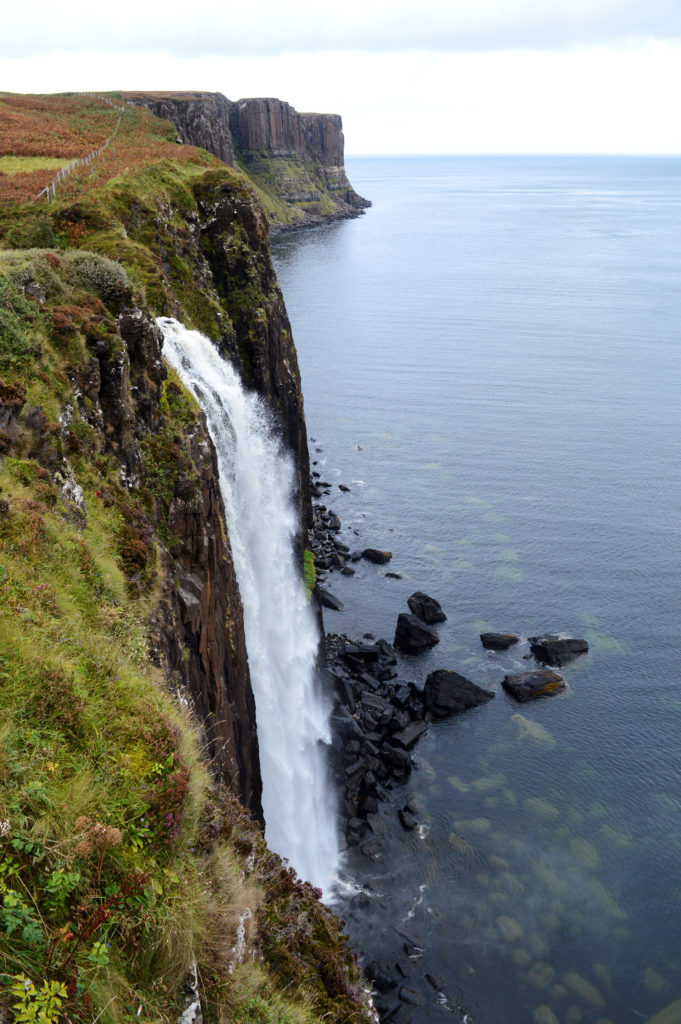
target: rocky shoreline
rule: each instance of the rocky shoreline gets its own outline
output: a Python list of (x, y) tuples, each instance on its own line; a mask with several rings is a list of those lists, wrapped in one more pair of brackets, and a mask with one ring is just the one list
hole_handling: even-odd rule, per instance
[[(402, 675), (400, 653), (415, 655), (439, 642), (436, 626), (447, 618), (437, 600), (418, 590), (408, 598), (409, 613), (399, 611), (393, 643), (366, 632), (359, 640), (332, 631), (325, 634), (323, 655), (325, 690), (332, 695), (333, 772), (337, 788), (345, 889), (339, 892), (339, 909), (354, 932), (367, 935), (366, 949), (359, 949), (361, 963), (375, 990), (374, 1002), (381, 1021), (414, 1024), (445, 1017), (456, 1022), (468, 1019), (460, 1005), (461, 993), (448, 993), (445, 981), (427, 968), (427, 920), (418, 921), (423, 892), (410, 873), (410, 846), (428, 835), (418, 803), (405, 797), (404, 785), (416, 766), (416, 746), (433, 722), (491, 702), (495, 695), (451, 669), (436, 669), (420, 686)], [(330, 495), (332, 484), (312, 470), (313, 525), (308, 536), (317, 575), (315, 593), (321, 608), (343, 612), (343, 604), (327, 586), (333, 573), (351, 576), (360, 560), (386, 565), (392, 553), (374, 548), (352, 548), (340, 539), (342, 524), (338, 515), (319, 500)], [(503, 678), (502, 686), (508, 695), (520, 703), (564, 690), (565, 682), (553, 669), (539, 668)], [(560, 666), (589, 649), (585, 641), (550, 634), (528, 638), (532, 658), (542, 665)], [(480, 635), (482, 649), (503, 651), (521, 639), (511, 633), (485, 633)], [(381, 937), (375, 946), (371, 936)]]

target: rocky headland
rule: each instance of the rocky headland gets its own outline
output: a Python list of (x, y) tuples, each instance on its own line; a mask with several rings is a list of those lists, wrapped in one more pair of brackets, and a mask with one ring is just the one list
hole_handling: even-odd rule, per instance
[(175, 92), (171, 93), (124, 93), (128, 101), (145, 105), (159, 117), (172, 122), (176, 129), (178, 141), (208, 150), (229, 165), (240, 167), (255, 185), (268, 218), (270, 234), (359, 216), (371, 203), (355, 192), (347, 178), (344, 165), (344, 140), (341, 117), (335, 114), (299, 113), (289, 104), (277, 98), (247, 98), (232, 102), (219, 93)]

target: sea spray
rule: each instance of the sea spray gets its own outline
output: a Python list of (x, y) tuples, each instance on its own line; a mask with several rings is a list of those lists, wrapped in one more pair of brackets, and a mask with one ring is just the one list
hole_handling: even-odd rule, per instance
[(208, 339), (171, 318), (157, 320), (164, 336), (163, 356), (202, 405), (217, 453), (221, 488), (237, 578), (243, 603), (247, 651), (256, 706), (267, 839), (273, 849), (288, 859), (299, 875), (327, 892), (335, 871), (338, 855), (335, 800), (327, 780), (326, 744), (330, 743), (329, 709), (320, 692), (315, 667), (319, 635), (295, 559), (293, 543), (298, 524), (293, 498), (295, 467), (272, 431), (268, 409), (257, 395), (246, 391), (233, 367), (222, 358)]

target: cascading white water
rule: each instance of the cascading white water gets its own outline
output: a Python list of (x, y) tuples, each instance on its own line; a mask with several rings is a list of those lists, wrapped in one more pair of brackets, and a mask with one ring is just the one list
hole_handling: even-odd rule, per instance
[(271, 428), (268, 412), (259, 396), (246, 392), (232, 366), (222, 358), (208, 339), (171, 318), (158, 319), (164, 338), (163, 356), (202, 405), (217, 453), (222, 493), (237, 578), (243, 603), (246, 640), (257, 718), (267, 839), (271, 847), (289, 860), (300, 876), (327, 891), (337, 866), (338, 850), (335, 801), (327, 781), (325, 743), (330, 742), (329, 711), (318, 688), (315, 667), (319, 634), (294, 557), (293, 541), (297, 526), (293, 497), (294, 472), (291, 457), (284, 453)]

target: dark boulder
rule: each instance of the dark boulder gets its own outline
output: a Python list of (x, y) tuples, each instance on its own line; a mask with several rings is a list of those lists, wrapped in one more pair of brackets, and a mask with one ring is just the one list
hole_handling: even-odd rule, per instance
[(441, 669), (428, 674), (423, 692), (425, 709), (433, 718), (441, 718), (459, 713), (487, 702), (494, 698), (494, 693), (480, 687), (461, 675), (453, 671)]
[(410, 596), (407, 601), (409, 607), (412, 613), (428, 624), (433, 624), (446, 621), (447, 617), (438, 601), (422, 592), (418, 591)]
[(502, 683), (504, 690), (517, 701), (526, 702), (542, 697), (552, 695), (564, 689), (565, 685), (563, 678), (551, 670), (546, 669), (536, 671), (516, 674), (505, 677)]
[(322, 606), (334, 610), (341, 612), (344, 611), (344, 606), (342, 602), (329, 591), (316, 585), (315, 590), (316, 594)]
[(386, 564), (392, 557), (392, 553), (390, 552), (372, 548), (363, 549), (362, 556), (363, 558), (375, 564)]
[(418, 812), (418, 808), (412, 801), (408, 801), (402, 808), (398, 809), (398, 817), (403, 827), (407, 830), (412, 830), (416, 828), (419, 823)]
[(519, 637), (513, 634), (490, 632), (480, 634), (481, 643), (485, 649), (500, 650), (505, 650), (519, 641)]
[(433, 629), (426, 625), (414, 614), (399, 613), (394, 640), (394, 645), (406, 653), (418, 653), (435, 645), (440, 639), (438, 635)]
[(427, 731), (427, 727), (425, 723), (417, 720), (412, 722), (404, 729), (394, 734), (391, 738), (391, 742), (397, 744), (407, 750), (412, 748), (420, 737)]
[(562, 639), (556, 635), (547, 635), (528, 638), (532, 652), (539, 661), (553, 666), (560, 667), (572, 660), (577, 656), (589, 650), (587, 640), (575, 638), (566, 638)]

